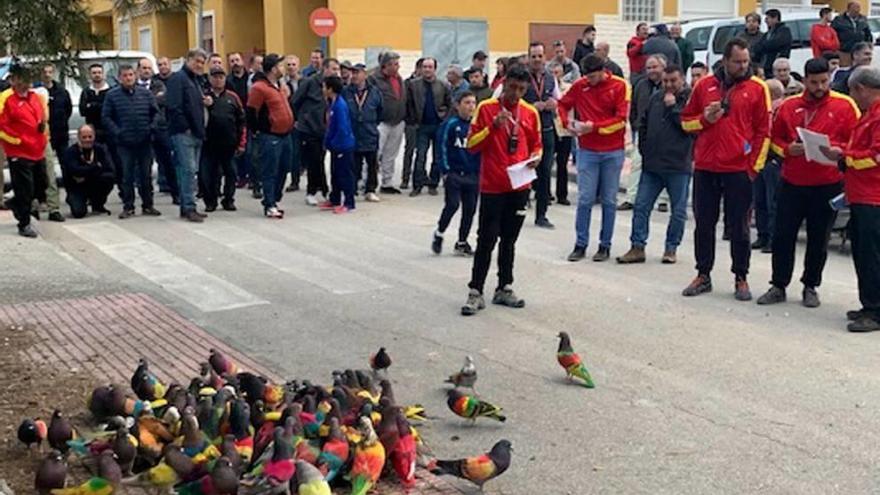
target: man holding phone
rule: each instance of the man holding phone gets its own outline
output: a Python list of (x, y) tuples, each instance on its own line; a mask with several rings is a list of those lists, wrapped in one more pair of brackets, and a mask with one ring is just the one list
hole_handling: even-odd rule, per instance
[(528, 88), (530, 76), (526, 68), (518, 66), (507, 72), (501, 96), (482, 102), (477, 109), (468, 134), (468, 150), (474, 153), (481, 152), (480, 175), (480, 201), (478, 238), (467, 302), (461, 309), (461, 315), (473, 315), (485, 308), (483, 289), (490, 265), (495, 244), (500, 240), (498, 259), (498, 284), (492, 302), (496, 304), (521, 309), (526, 303), (512, 291), (515, 244), (524, 221), (529, 193), (529, 183), (517, 188), (513, 188), (507, 169), (512, 165), (528, 160), (530, 169), (537, 167), (542, 151), (541, 120), (537, 110), (522, 99)]

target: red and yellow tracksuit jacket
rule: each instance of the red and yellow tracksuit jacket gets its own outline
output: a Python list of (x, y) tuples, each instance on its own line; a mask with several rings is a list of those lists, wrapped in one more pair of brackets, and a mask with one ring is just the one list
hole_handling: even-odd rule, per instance
[(849, 143), (845, 150), (846, 171), (844, 175), (847, 203), (854, 204), (880, 206), (880, 149), (880, 101), (876, 101), (861, 118), (853, 132)]
[(580, 148), (595, 152), (604, 152), (620, 150), (625, 147), (625, 134), (631, 96), (630, 86), (625, 80), (606, 71), (604, 80), (592, 87), (586, 77), (577, 80), (558, 102), (558, 113), (564, 127), (569, 126), (569, 112), (573, 109), (581, 122), (593, 121), (593, 131), (578, 136), (578, 143)]
[[(695, 169), (720, 173), (747, 172), (752, 178), (763, 168), (770, 144), (770, 122), (771, 100), (768, 86), (756, 76), (738, 81), (731, 88), (725, 88), (720, 74), (701, 79), (695, 86), (690, 98), (681, 115), (682, 127), (685, 132), (697, 134), (694, 150)], [(723, 116), (713, 124), (704, 119), (704, 109), (713, 102), (720, 102), (725, 110)]]
[[(471, 123), (467, 143), (469, 151), (481, 154), (479, 191), (484, 194), (501, 194), (514, 191), (507, 173), (507, 168), (532, 156), (538, 155), (542, 152), (541, 119), (536, 109), (522, 99), (512, 108), (508, 108), (514, 120), (497, 127), (493, 125), (494, 118), (501, 112), (502, 102), (494, 97), (480, 102)], [(515, 153), (508, 153), (508, 147), (512, 133), (519, 137)], [(525, 185), (515, 190), (520, 191), (528, 189), (530, 185)]]
[(843, 175), (838, 168), (808, 161), (805, 155), (797, 156), (788, 156), (788, 150), (790, 145), (798, 141), (797, 128), (802, 128), (819, 133), (828, 135), (832, 146), (844, 148), (849, 141), (853, 130), (861, 115), (854, 101), (847, 96), (833, 91), (817, 102), (806, 93), (788, 98), (782, 104), (778, 110), (773, 125), (771, 135), (771, 151), (783, 158), (782, 177), (788, 183), (799, 186), (812, 186), (834, 184), (843, 180)]
[[(24, 98), (10, 88), (0, 93), (0, 140), (7, 157), (36, 161), (42, 160), (45, 156), (45, 151), (48, 140), (48, 119), (47, 102), (31, 89)], [(39, 127), (42, 122), (45, 128), (45, 132), (40, 132)]]

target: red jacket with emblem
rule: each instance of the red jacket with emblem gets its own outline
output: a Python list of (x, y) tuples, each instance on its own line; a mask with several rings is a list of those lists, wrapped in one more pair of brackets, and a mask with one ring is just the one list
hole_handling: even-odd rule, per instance
[(847, 96), (833, 91), (817, 102), (806, 93), (786, 99), (778, 109), (771, 133), (771, 151), (783, 158), (782, 176), (788, 183), (799, 186), (812, 186), (834, 184), (844, 179), (837, 166), (829, 166), (807, 160), (806, 155), (790, 156), (788, 152), (790, 145), (799, 141), (797, 128), (801, 127), (822, 134), (828, 135), (832, 146), (843, 148), (849, 141), (852, 131), (859, 119), (860, 113), (854, 101)]
[(0, 93), (0, 136), (5, 154), (11, 158), (20, 158), (33, 161), (38, 161), (44, 158), (48, 140), (47, 135), (48, 131), (40, 132), (39, 127), (41, 123), (47, 126), (48, 113), (46, 101), (33, 90), (29, 90), (24, 98), (10, 88)]
[(569, 127), (569, 112), (573, 109), (581, 122), (591, 121), (594, 125), (591, 132), (578, 136), (578, 147), (595, 152), (604, 152), (620, 150), (625, 147), (625, 134), (631, 96), (630, 86), (625, 80), (606, 71), (604, 79), (594, 87), (590, 85), (588, 79), (584, 77), (576, 81), (558, 102), (558, 113), (564, 127)]
[[(721, 73), (701, 79), (695, 86), (690, 98), (681, 115), (682, 127), (686, 132), (697, 134), (694, 150), (695, 169), (720, 173), (747, 172), (752, 178), (763, 168), (769, 148), (771, 99), (767, 85), (760, 78), (753, 77), (735, 82), (732, 87), (725, 87)], [(724, 112), (721, 118), (713, 124), (704, 118), (704, 109), (713, 102), (721, 102)]]
[(854, 204), (880, 206), (880, 149), (880, 101), (876, 101), (861, 118), (853, 132), (849, 145), (845, 149), (845, 159), (847, 167), (845, 174), (845, 191), (848, 204)]
[[(502, 104), (499, 99), (491, 98), (480, 103), (470, 126), (467, 145), (470, 152), (481, 152), (480, 177), (480, 192), (486, 194), (501, 194), (514, 191), (507, 173), (508, 167), (542, 153), (541, 121), (538, 112), (534, 107), (523, 100), (519, 100), (515, 107), (507, 109), (512, 113), (512, 119), (516, 122), (508, 122), (496, 127), (493, 122), (496, 116), (501, 112)], [(518, 136), (518, 144), (515, 154), (508, 153), (508, 145), (512, 131)], [(515, 190), (521, 191), (530, 188), (528, 184)]]

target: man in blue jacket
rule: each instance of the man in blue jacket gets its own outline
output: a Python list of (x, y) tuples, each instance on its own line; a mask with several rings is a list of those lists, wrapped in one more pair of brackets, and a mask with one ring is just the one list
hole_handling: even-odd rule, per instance
[[(352, 129), (350, 113), (344, 98), (340, 97), (344, 86), (342, 79), (338, 76), (332, 75), (323, 79), (322, 87), (329, 111), (326, 133), (324, 139), (324, 145), (331, 155), (331, 189), (329, 201), (321, 204), (321, 209), (332, 209), (335, 214), (343, 214), (355, 209), (354, 195), (355, 191), (353, 171), (353, 152), (355, 148), (355, 137)], [(342, 198), (343, 193), (345, 197), (343, 205)]]
[(197, 211), (195, 200), (195, 176), (200, 160), (202, 144), (205, 138), (205, 105), (210, 106), (213, 102), (211, 96), (204, 96), (198, 78), (203, 75), (207, 56), (206, 51), (194, 48), (187, 53), (185, 65), (171, 76), (166, 86), (166, 117), (172, 146), (180, 197), (180, 216), (188, 221), (200, 223), (207, 216)]
[(156, 129), (158, 114), (158, 107), (154, 96), (150, 91), (136, 85), (136, 76), (134, 68), (130, 65), (122, 65), (119, 69), (120, 85), (110, 90), (105, 98), (102, 110), (102, 120), (110, 142), (114, 144), (121, 162), (121, 178), (120, 185), (123, 204), (123, 211), (119, 214), (119, 219), (126, 219), (135, 215), (134, 196), (134, 185), (136, 180), (141, 199), (143, 215), (158, 216), (162, 214), (153, 207), (151, 138)]
[(367, 167), (367, 177), (365, 187), (365, 199), (369, 202), (379, 202), (381, 198), (375, 193), (378, 186), (378, 175), (379, 121), (383, 113), (382, 102), (383, 98), (378, 88), (368, 83), (367, 79), (366, 68), (364, 64), (355, 64), (352, 71), (352, 81), (343, 91), (343, 96), (348, 106), (351, 117), (356, 144), (353, 163), (354, 182), (356, 191), (361, 178), (364, 162)]
[(461, 256), (473, 256), (473, 250), (467, 241), (472, 224), (478, 199), (480, 158), (479, 154), (470, 153), (467, 148), (467, 139), (470, 127), (470, 121), (476, 107), (476, 95), (469, 90), (465, 90), (456, 97), (457, 114), (453, 115), (442, 124), (438, 132), (438, 162), (441, 173), (444, 177), (445, 202), (432, 243), (432, 251), (436, 254), (440, 254), (442, 250), (443, 235), (461, 203), (462, 209), (458, 239), (454, 248), (454, 254)]

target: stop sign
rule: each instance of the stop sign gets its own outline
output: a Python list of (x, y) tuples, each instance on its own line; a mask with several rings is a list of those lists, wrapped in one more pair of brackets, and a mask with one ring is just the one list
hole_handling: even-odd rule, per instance
[(337, 26), (337, 20), (335, 14), (330, 9), (322, 7), (314, 10), (310, 16), (309, 23), (312, 31), (319, 37), (328, 37), (333, 34)]

